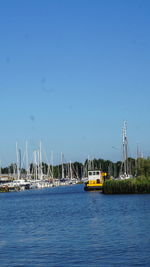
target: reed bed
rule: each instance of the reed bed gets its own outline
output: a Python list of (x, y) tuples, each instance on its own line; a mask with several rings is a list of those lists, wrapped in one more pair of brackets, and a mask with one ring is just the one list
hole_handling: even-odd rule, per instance
[(123, 180), (108, 180), (104, 182), (103, 189), (103, 193), (106, 194), (137, 194), (150, 193), (150, 178), (129, 178), (131, 179)]

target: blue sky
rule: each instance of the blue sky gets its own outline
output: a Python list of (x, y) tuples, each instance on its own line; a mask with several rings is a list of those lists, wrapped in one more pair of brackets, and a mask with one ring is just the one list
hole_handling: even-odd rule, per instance
[(121, 133), (124, 119), (127, 121), (128, 128), (129, 150), (130, 156), (135, 157), (137, 143), (145, 157), (150, 155), (150, 140), (149, 136), (150, 130), (150, 92), (149, 88), (150, 84), (150, 1), (145, 1), (93, 0), (43, 0), (4, 0), (0, 4), (0, 119), (1, 123), (0, 140), (0, 159), (3, 165), (16, 161), (15, 147), (16, 141), (23, 152), (27, 139), (31, 155), (41, 139), (45, 151), (49, 155), (52, 149), (54, 153), (54, 162), (59, 163), (61, 150), (64, 153), (66, 160), (79, 161), (83, 162), (88, 156), (107, 159), (114, 161), (121, 159), (121, 144), (122, 140)]

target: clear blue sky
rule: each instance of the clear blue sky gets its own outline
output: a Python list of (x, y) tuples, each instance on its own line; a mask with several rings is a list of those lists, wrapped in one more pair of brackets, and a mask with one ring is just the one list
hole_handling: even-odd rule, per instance
[(23, 151), (27, 139), (31, 151), (36, 148), (41, 140), (48, 156), (53, 149), (55, 163), (59, 163), (60, 151), (64, 153), (66, 160), (79, 161), (84, 161), (87, 156), (108, 159), (115, 161), (121, 159), (121, 145), (122, 139), (121, 135), (123, 120), (127, 120), (128, 128), (129, 150), (131, 156), (135, 157), (137, 142), (145, 157), (150, 155), (150, 32), (150, 2), (145, 0), (128, 0), (124, 1), (116, 0), (43, 0), (1, 0), (0, 5), (0, 118), (1, 125), (0, 136), (0, 159), (3, 165), (16, 161), (15, 146), (16, 140)]

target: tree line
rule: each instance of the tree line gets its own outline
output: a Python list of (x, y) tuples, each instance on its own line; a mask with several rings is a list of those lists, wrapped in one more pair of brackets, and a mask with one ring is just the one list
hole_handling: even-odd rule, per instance
[[(66, 163), (53, 166), (49, 165), (46, 163), (42, 162), (41, 166), (40, 166), (44, 175), (53, 176), (53, 177), (58, 179), (62, 178), (62, 171), (65, 178), (72, 176), (73, 178), (77, 178), (80, 179), (83, 177), (87, 177), (87, 174), (88, 170), (102, 170), (103, 172), (107, 172), (109, 176), (118, 177), (123, 171), (124, 173), (124, 164), (120, 161), (115, 162), (115, 163), (109, 160), (105, 160), (100, 158), (101, 159), (96, 159), (90, 160), (86, 159), (84, 163), (76, 162), (69, 164), (71, 163)], [(127, 159), (128, 163), (128, 171), (132, 176), (137, 177), (150, 177), (150, 157), (146, 158), (137, 158), (139, 159), (129, 158)], [(1, 168), (1, 174), (12, 174), (17, 173), (17, 165), (15, 164), (10, 164), (9, 166)], [(33, 173), (35, 168), (35, 164), (31, 163), (29, 169), (29, 173)], [(20, 170), (22, 174), (26, 174), (27, 172), (25, 168), (21, 168), (21, 170)], [(62, 170), (63, 167), (63, 172)]]

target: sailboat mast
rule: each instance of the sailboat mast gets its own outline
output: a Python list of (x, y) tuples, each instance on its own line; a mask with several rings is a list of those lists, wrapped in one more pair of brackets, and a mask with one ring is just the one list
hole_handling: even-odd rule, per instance
[(128, 147), (127, 132), (127, 125), (126, 121), (124, 121), (123, 132), (123, 156), (124, 168), (124, 172), (127, 176), (128, 174)]
[(40, 174), (40, 179), (44, 178), (43, 177), (42, 164), (42, 147), (41, 142), (40, 140), (40, 145), (39, 158)]
[(37, 152), (35, 149), (33, 153), (34, 161), (34, 169), (33, 167), (34, 175), (34, 180), (37, 180), (38, 178), (38, 171), (37, 158)]
[(26, 167), (27, 175), (27, 179), (29, 176), (29, 171), (28, 158), (28, 144), (26, 140)]
[(51, 164), (52, 166), (51, 175), (53, 181), (53, 175), (54, 177), (53, 172), (53, 151), (51, 151)]
[(20, 176), (19, 163), (19, 158), (18, 145), (16, 141), (16, 151), (17, 165), (17, 177), (19, 181)]
[(73, 176), (72, 178), (72, 164), (70, 160), (70, 178), (72, 181)]
[(19, 154), (19, 180), (21, 178), (21, 174), (22, 164), (21, 151), (21, 149), (18, 150)]
[(64, 179), (64, 156), (62, 152), (61, 151), (61, 156), (62, 170), (62, 179)]

